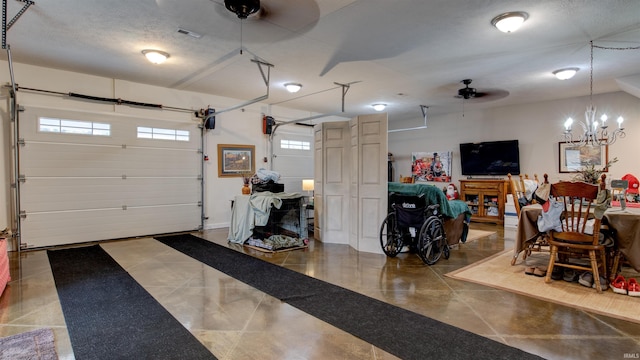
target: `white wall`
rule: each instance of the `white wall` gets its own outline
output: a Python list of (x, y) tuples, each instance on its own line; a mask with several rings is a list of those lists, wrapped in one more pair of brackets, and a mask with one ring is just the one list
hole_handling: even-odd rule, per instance
[[(318, 114), (267, 105), (258, 103), (239, 109), (219, 114), (216, 119), (216, 129), (207, 131), (205, 140), (204, 153), (211, 159), (205, 163), (205, 216), (209, 216), (205, 223), (205, 228), (227, 227), (230, 220), (230, 201), (236, 195), (241, 193), (242, 181), (238, 178), (218, 178), (217, 159), (217, 144), (242, 144), (255, 145), (256, 153), (256, 167), (269, 168), (269, 163), (265, 163), (261, 160), (268, 155), (268, 137), (262, 133), (262, 114), (272, 115), (279, 123), (312, 116)], [(197, 110), (210, 106), (220, 111), (245, 102), (250, 99), (232, 99), (204, 94), (164, 88), (101, 77), (21, 64), (13, 62), (15, 82), (22, 88), (30, 88), (65, 93), (75, 93), (107, 98), (120, 98), (125, 100), (164, 105), (162, 106)], [(23, 90), (18, 90), (18, 103), (23, 106), (35, 105), (43, 107), (59, 108), (102, 113), (115, 113), (179, 121), (201, 121), (193, 116), (193, 112), (178, 112), (169, 110), (149, 109), (80, 100), (66, 96), (45, 94)], [(0, 114), (2, 118), (2, 125), (0, 129), (0, 142), (2, 146), (2, 156), (0, 160), (0, 205), (0, 229), (12, 223), (11, 205), (12, 127), (9, 114), (9, 93), (6, 87), (1, 90)], [(0, 60), (0, 75), (4, 84), (8, 84), (10, 79), (8, 63)], [(296, 132), (305, 132), (311, 136), (314, 128), (292, 125), (281, 126), (280, 131), (293, 126)], [(310, 165), (308, 175), (300, 175), (311, 179), (313, 170)]]
[[(577, 120), (584, 120), (584, 112), (589, 102), (589, 96), (570, 99), (502, 107), (481, 111), (473, 111), (473, 104), (465, 106), (465, 113), (456, 113), (429, 117), (427, 129), (393, 132), (389, 134), (389, 150), (394, 156), (394, 180), (398, 181), (399, 175), (408, 176), (411, 172), (411, 152), (453, 151), (452, 172), (452, 182), (456, 184), (462, 178), (460, 162), (459, 143), (518, 139), (520, 148), (521, 173), (531, 174), (537, 173), (542, 181), (542, 174), (547, 173), (551, 183), (561, 180), (570, 180), (574, 174), (559, 173), (558, 144), (562, 140), (563, 124), (566, 118), (570, 116)], [(593, 96), (594, 105), (598, 108), (598, 113), (605, 112), (610, 116), (609, 125), (615, 127), (615, 119), (619, 113), (625, 118), (624, 124), (628, 135), (609, 147), (609, 159), (617, 157), (619, 161), (613, 165), (607, 175), (607, 179), (619, 178), (628, 173), (640, 177), (640, 99), (623, 92), (617, 92)], [(389, 129), (408, 128), (423, 125), (423, 120), (421, 118), (401, 123), (395, 123), (390, 119)], [(578, 125), (574, 124), (574, 131)]]

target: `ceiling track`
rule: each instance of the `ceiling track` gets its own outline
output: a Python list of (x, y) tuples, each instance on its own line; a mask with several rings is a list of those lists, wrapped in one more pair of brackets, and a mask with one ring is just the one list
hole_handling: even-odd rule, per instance
[(427, 128), (427, 110), (429, 107), (425, 105), (420, 105), (420, 108), (423, 115), (424, 125), (418, 127), (406, 128), (393, 129), (386, 131), (389, 133), (405, 131), (418, 130)]
[[(237, 105), (215, 112), (209, 115), (205, 120), (218, 114), (234, 110), (240, 108), (268, 99), (269, 95), (270, 81), (270, 69), (275, 65), (255, 59), (250, 60), (258, 65), (258, 67), (261, 74), (266, 87), (266, 94), (257, 98), (253, 99)], [(263, 66), (267, 68), (266, 76), (263, 69)]]
[(7, 31), (11, 28), (18, 18), (20, 18), (29, 7), (35, 3), (30, 0), (17, 0), (25, 3), (22, 9), (20, 9), (18, 13), (7, 24), (7, 0), (3, 0), (2, 15), (2, 49), (6, 49), (7, 45), (6, 40), (6, 35)]

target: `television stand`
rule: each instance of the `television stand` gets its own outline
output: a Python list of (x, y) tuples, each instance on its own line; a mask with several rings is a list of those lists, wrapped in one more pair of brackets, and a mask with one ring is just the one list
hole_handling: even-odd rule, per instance
[(503, 178), (498, 176), (494, 177), (481, 177), (467, 176), (467, 179), (470, 180), (503, 180)]
[(459, 191), (460, 199), (466, 202), (472, 212), (471, 221), (478, 222), (489, 222), (504, 225), (504, 211), (509, 182), (503, 179), (471, 179), (469, 180), (460, 180), (460, 187)]

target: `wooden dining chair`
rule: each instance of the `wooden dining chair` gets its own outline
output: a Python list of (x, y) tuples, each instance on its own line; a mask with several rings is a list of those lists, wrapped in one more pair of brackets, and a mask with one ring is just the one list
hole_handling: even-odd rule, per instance
[(401, 174), (400, 177), (400, 183), (406, 183), (410, 184), (415, 183), (415, 178), (413, 176), (403, 177)]
[[(525, 247), (523, 251), (523, 260), (530, 256), (532, 252), (549, 252), (550, 250), (548, 239), (548, 236), (546, 232), (541, 232), (532, 240), (527, 242)], [(542, 184), (549, 185), (548, 178), (548, 174), (545, 173), (543, 176), (544, 179)], [(535, 204), (535, 193), (532, 200)], [(535, 176), (536, 183), (538, 179), (537, 176)]]
[(532, 202), (533, 198), (532, 199), (533, 194), (530, 194), (531, 198), (527, 199), (526, 193), (528, 188), (531, 188), (530, 184), (534, 183), (538, 184), (539, 182), (537, 174), (534, 174), (534, 179), (530, 179), (528, 174), (523, 175), (521, 173), (517, 179), (509, 173), (507, 175), (511, 192), (516, 210), (516, 213), (519, 215), (522, 205), (519, 200), (524, 199), (528, 202)]
[[(592, 272), (595, 285), (598, 292), (602, 292), (600, 277), (606, 278), (606, 257), (604, 245), (599, 243), (599, 233), (602, 219), (592, 216), (600, 186), (583, 182), (575, 182), (566, 181), (552, 184), (550, 194), (555, 200), (563, 203), (564, 209), (561, 216), (563, 232), (553, 231), (549, 232), (550, 257), (545, 282), (550, 283), (554, 266)], [(581, 265), (575, 260), (589, 258), (589, 265)], [(587, 221), (593, 219), (592, 229), (588, 229)], [(601, 185), (604, 190), (604, 180)]]
[[(530, 180), (528, 174), (520, 175), (518, 180), (514, 178), (508, 173), (508, 177), (512, 194), (514, 199), (514, 207), (515, 205), (517, 215), (520, 216), (521, 208), (518, 199), (523, 197), (526, 198), (526, 194), (527, 184)], [(548, 252), (549, 248), (547, 240), (548, 235), (544, 232), (540, 232), (537, 236), (524, 244), (523, 254), (522, 257), (523, 261), (534, 252)], [(544, 173), (544, 183), (548, 185), (548, 174)], [(530, 203), (536, 203), (534, 194), (530, 194), (531, 198)], [(540, 184), (538, 178), (537, 174), (534, 174), (534, 180), (536, 184)], [(511, 265), (515, 265), (516, 258), (511, 260)]]

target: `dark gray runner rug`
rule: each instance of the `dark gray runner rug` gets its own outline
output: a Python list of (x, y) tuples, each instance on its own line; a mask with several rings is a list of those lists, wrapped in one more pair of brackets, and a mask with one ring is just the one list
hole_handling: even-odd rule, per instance
[(86, 247), (47, 251), (75, 357), (79, 360), (86, 359), (216, 359), (206, 347), (202, 344), (176, 319), (164, 308), (111, 257), (98, 245)]
[(176, 235), (155, 238), (159, 241), (191, 257), (303, 311), (394, 355), (403, 359), (465, 359), (540, 359), (542, 358), (498, 342), (361, 294), (267, 262), (192, 235)]

